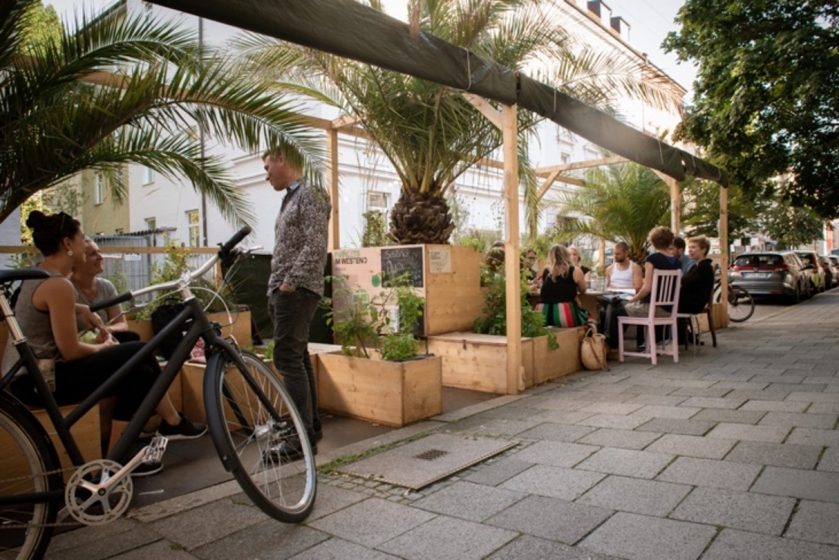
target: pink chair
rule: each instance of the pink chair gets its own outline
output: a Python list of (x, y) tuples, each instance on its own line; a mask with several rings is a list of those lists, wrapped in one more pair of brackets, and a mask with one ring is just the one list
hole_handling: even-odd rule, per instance
[[(674, 363), (678, 361), (679, 346), (678, 341), (677, 317), (682, 270), (655, 270), (653, 275), (651, 297), (648, 317), (635, 317), (623, 316), (619, 317), (619, 361), (624, 362), (624, 356), (634, 356), (650, 358), (653, 365), (657, 365), (657, 353), (673, 355)], [(639, 328), (646, 328), (646, 338), (648, 352), (624, 352), (624, 328), (628, 325), (635, 325)], [(655, 337), (655, 326), (669, 326), (672, 340), (671, 351), (667, 351), (663, 347), (659, 353)], [(659, 308), (663, 308), (657, 315)]]

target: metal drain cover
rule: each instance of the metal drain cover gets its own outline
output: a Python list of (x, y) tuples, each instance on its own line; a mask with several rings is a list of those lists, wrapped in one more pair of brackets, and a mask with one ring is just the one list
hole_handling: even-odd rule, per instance
[(447, 434), (434, 434), (342, 467), (341, 472), (385, 482), (417, 490), (500, 453), (518, 444), (497, 439)]

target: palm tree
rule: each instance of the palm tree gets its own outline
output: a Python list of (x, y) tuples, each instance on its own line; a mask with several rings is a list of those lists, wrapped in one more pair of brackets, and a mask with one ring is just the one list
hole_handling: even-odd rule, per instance
[(574, 193), (563, 197), (562, 205), (566, 218), (557, 223), (558, 233), (570, 236), (590, 235), (613, 242), (624, 241), (629, 245), (631, 258), (640, 263), (647, 254), (649, 247), (647, 235), (653, 227), (669, 223), (670, 199), (668, 186), (650, 169), (637, 164), (623, 164), (589, 170), (585, 176), (586, 186)]
[(238, 74), (230, 60), (200, 49), (193, 33), (149, 16), (83, 18), (76, 31), (61, 30), (59, 37), (33, 42), (22, 40), (38, 0), (11, 0), (0, 5), (0, 221), (32, 195), (86, 169), (95, 169), (109, 177), (117, 199), (125, 195), (120, 166), (136, 162), (169, 177), (182, 176), (214, 202), (227, 219), (241, 223), (253, 218), (243, 194), (236, 188), (218, 157), (203, 157), (197, 131), (202, 129), (215, 140), (226, 141), (255, 152), (265, 145), (281, 145), (289, 156), (312, 172), (320, 157), (320, 147), (315, 137), (296, 116), (296, 107), (257, 78)]
[[(247, 36), (239, 45), (254, 66), (266, 74), (322, 90), (324, 99), (358, 119), (389, 160), (402, 182), (401, 195), (392, 211), (389, 235), (399, 243), (446, 243), (454, 227), (444, 195), (462, 174), (502, 145), (502, 135), (455, 89), (260, 36)], [(643, 74), (639, 65), (620, 57), (575, 47), (574, 41), (546, 11), (545, 3), (534, 0), (409, 0), (412, 26), (512, 69), (543, 68), (536, 76), (588, 103), (605, 107), (612, 96), (621, 93), (665, 104), (675, 99), (661, 77), (636, 78)], [(527, 200), (533, 202), (536, 182), (528, 167), (527, 143), (539, 118), (531, 112), (518, 111), (521, 136), (519, 146), (520, 175), (526, 188)], [(381, 2), (370, 0), (371, 7), (381, 9)]]

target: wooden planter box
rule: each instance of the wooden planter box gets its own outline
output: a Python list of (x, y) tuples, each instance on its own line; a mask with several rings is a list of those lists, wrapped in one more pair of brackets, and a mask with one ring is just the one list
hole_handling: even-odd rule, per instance
[(438, 356), (429, 356), (421, 359), (398, 362), (353, 357), (338, 353), (318, 354), (318, 397), (320, 408), (344, 416), (354, 417), (389, 426), (399, 427), (442, 413), (442, 359)]
[(571, 328), (551, 328), (559, 346), (556, 350), (550, 348), (547, 336), (533, 338), (534, 358), (534, 384), (538, 385), (576, 372), (582, 369), (580, 354), (580, 343), (585, 331), (585, 327), (575, 327)]
[[(507, 344), (506, 337), (468, 332), (455, 332), (428, 337), (428, 351), (443, 358), (443, 386), (453, 387), (499, 394), (507, 394), (507, 376), (506, 372), (507, 354)], [(522, 364), (524, 368), (523, 386), (527, 388), (534, 385), (534, 339), (523, 337), (522, 342)], [(542, 336), (546, 349), (548, 339)]]
[[(480, 314), (485, 299), (480, 284), (480, 268), (484, 256), (469, 247), (445, 245), (408, 245), (389, 247), (375, 247), (336, 250), (332, 254), (332, 274), (336, 284), (333, 290), (333, 297), (338, 288), (344, 287), (354, 291), (361, 287), (371, 298), (383, 292), (382, 277), (395, 277), (407, 272), (411, 274), (415, 290), (426, 300), (423, 318), (423, 336), (470, 329), (474, 321)], [(348, 303), (336, 296), (333, 300), (333, 309), (339, 311)]]
[[(252, 337), (251, 324), (251, 313), (248, 309), (243, 311), (231, 312), (234, 321), (232, 325), (228, 325), (229, 319), (227, 313), (223, 312), (212, 313), (208, 315), (209, 319), (222, 325), (222, 335), (227, 336), (232, 335), (241, 347), (246, 348), (251, 346)], [(152, 338), (154, 334), (150, 320), (144, 319), (142, 320), (128, 320), (129, 329), (140, 335), (142, 341), (146, 342)]]

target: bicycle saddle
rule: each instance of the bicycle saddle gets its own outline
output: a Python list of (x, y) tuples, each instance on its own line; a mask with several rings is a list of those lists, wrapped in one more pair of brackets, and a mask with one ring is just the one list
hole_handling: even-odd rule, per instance
[(0, 270), (0, 284), (3, 284), (20, 280), (24, 280), (45, 279), (50, 277), (49, 273), (41, 269), (33, 268), (26, 269), (6, 269)]

